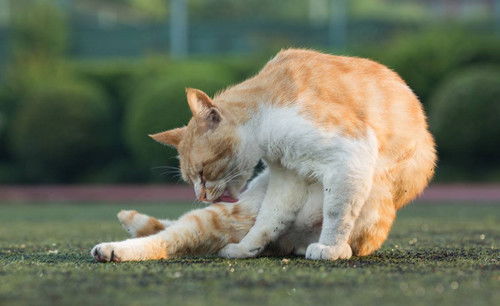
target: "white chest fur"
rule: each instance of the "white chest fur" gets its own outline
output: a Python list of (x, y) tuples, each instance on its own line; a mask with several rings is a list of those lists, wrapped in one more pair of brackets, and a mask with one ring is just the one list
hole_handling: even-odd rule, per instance
[(279, 163), (284, 167), (295, 171), (306, 179), (316, 180), (324, 175), (327, 170), (330, 176), (335, 170), (333, 166), (337, 163), (341, 163), (352, 154), (359, 154), (358, 150), (366, 150), (367, 154), (373, 155), (377, 142), (373, 132), (369, 130), (366, 138), (361, 140), (348, 138), (339, 135), (338, 130), (323, 131), (312, 122), (300, 114), (300, 110), (298, 106), (282, 107), (263, 106), (249, 121), (240, 128), (239, 133), (242, 140), (241, 155), (253, 160), (263, 158), (266, 162)]

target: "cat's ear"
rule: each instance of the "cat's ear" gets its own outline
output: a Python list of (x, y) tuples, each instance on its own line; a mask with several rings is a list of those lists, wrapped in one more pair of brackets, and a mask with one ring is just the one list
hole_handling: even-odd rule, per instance
[(208, 95), (202, 91), (197, 89), (190, 88), (186, 88), (186, 93), (188, 104), (192, 113), (194, 117), (198, 116), (209, 109), (215, 107), (214, 103)]
[(171, 146), (177, 148), (184, 135), (186, 128), (187, 127), (180, 127), (182, 128), (177, 128), (154, 134), (150, 134), (149, 136), (156, 141), (162, 144)]
[(211, 129), (216, 127), (218, 125), (222, 118), (218, 109), (211, 99), (207, 94), (200, 90), (191, 88), (186, 88), (186, 94), (188, 103), (191, 111), (193, 115), (193, 117), (201, 119), (207, 124), (207, 127)]

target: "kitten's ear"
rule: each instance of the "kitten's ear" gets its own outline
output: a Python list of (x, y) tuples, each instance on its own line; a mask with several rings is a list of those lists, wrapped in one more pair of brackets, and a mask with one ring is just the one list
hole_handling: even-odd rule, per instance
[(200, 90), (191, 88), (186, 88), (187, 99), (190, 109), (192, 113), (195, 118), (203, 119), (207, 125), (208, 128), (213, 129), (218, 125), (222, 118), (218, 109), (211, 99), (207, 94)]
[(156, 141), (162, 144), (171, 146), (177, 148), (184, 135), (186, 128), (187, 127), (183, 127), (181, 128), (177, 128), (154, 134), (150, 134), (149, 136)]

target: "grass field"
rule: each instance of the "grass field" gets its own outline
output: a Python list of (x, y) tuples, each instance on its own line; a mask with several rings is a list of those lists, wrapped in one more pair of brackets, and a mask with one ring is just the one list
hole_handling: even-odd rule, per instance
[(266, 304), (281, 305), (319, 305), (324, 304), (349, 305), (500, 305), (499, 241), (500, 237), (500, 204), (473, 205), (461, 204), (414, 204), (401, 211), (390, 237), (382, 249), (372, 256), (332, 262), (309, 261), (302, 258), (264, 258), (240, 260), (227, 260), (211, 257), (178, 259), (150, 262), (96, 264), (89, 255), (90, 248), (98, 242), (127, 238), (114, 216), (122, 208), (135, 208), (143, 212), (157, 216), (176, 217), (184, 211), (194, 208), (193, 204), (121, 205), (89, 204), (73, 205), (35, 204), (29, 205), (0, 205), (0, 305), (27, 304), (147, 305), (152, 304), (197, 305), (209, 304), (220, 305)]

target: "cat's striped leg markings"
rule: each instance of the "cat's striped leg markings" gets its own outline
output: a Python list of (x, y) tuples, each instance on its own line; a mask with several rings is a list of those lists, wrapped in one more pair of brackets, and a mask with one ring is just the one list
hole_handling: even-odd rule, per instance
[(151, 235), (115, 242), (109, 242), (98, 244), (92, 249), (91, 254), (97, 261), (104, 262), (138, 261), (145, 260), (163, 259), (187, 255), (200, 255), (213, 254), (229, 243), (239, 242), (254, 223), (254, 214), (245, 205), (224, 203), (218, 203), (205, 208), (192, 211), (186, 214), (161, 231), (159, 223), (164, 226), (161, 221), (134, 211), (119, 212), (119, 219), (132, 234), (147, 234)]
[(133, 237), (139, 237), (148, 236), (156, 233), (163, 230), (167, 227), (172, 225), (175, 221), (166, 219), (159, 220), (153, 217), (143, 214), (139, 213), (135, 210), (122, 210), (116, 215), (125, 230)]

